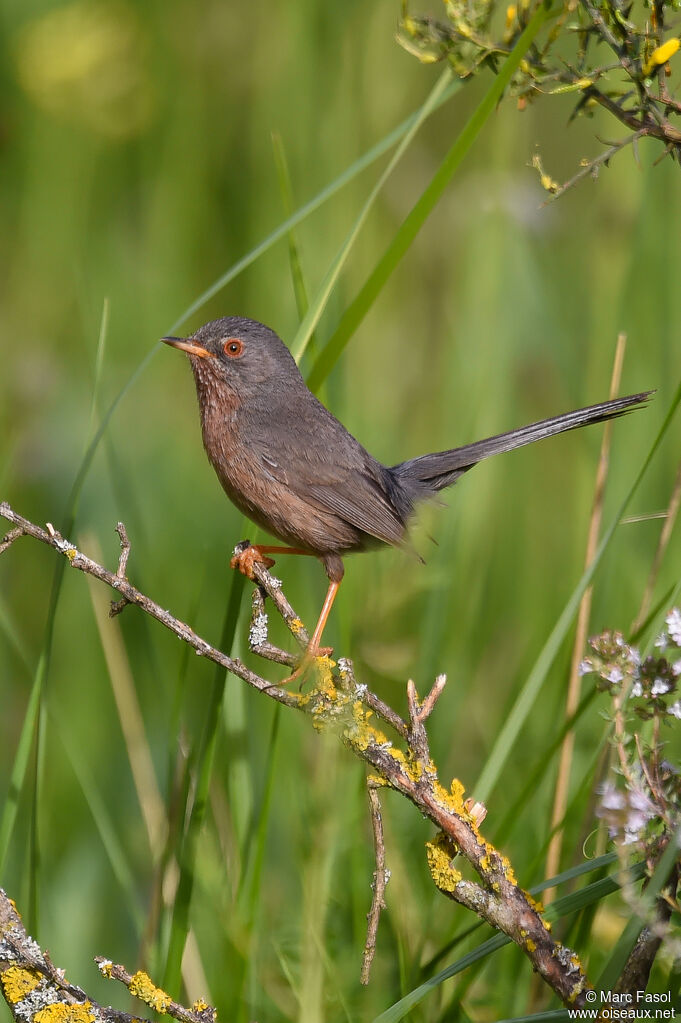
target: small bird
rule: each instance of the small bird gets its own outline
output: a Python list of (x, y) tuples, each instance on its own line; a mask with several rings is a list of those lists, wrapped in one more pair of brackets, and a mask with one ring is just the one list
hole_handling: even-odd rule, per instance
[(330, 584), (305, 660), (332, 651), (320, 646), (323, 631), (344, 573), (343, 557), (350, 553), (405, 542), (408, 525), (416, 504), (432, 498), (484, 458), (566, 431), (619, 416), (644, 402), (652, 392), (645, 392), (600, 403), (453, 449), (422, 455), (389, 468), (376, 460), (319, 401), (307, 387), (288, 348), (273, 330), (253, 319), (226, 317), (202, 325), (190, 338), (163, 337), (161, 341), (187, 353), (195, 377), (205, 451), (226, 493), (240, 511), (288, 546), (252, 545), (232, 560), (232, 566), (252, 578), (253, 562), (274, 565), (268, 554), (300, 554), (317, 556), (323, 563)]

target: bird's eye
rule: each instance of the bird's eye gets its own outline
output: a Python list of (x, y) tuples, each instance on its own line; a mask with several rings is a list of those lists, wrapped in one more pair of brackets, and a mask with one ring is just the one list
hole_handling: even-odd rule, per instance
[(244, 347), (243, 341), (237, 338), (229, 338), (224, 342), (223, 347), (224, 353), (230, 358), (238, 358), (243, 353)]

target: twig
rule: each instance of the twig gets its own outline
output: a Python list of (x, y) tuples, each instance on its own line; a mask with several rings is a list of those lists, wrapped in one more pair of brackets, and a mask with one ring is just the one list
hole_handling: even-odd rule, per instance
[[(273, 576), (261, 562), (253, 562), (253, 577), (263, 588), (274, 604), (278, 612), (301, 648), (305, 649), (309, 643), (309, 635), (303, 623), (291, 605), (281, 589), (281, 582)], [(236, 545), (233, 552), (234, 556), (238, 556), (251, 545), (249, 540), (245, 540)]]
[[(27, 933), (20, 916), (13, 903), (4, 890), (0, 889), (0, 980), (5, 1000), (16, 1023), (31, 1023), (38, 1020), (69, 1020), (73, 1023), (141, 1023), (140, 1017), (99, 1003), (81, 988), (67, 982), (63, 970), (55, 967), (49, 956)], [(138, 974), (138, 982), (128, 986), (132, 993), (160, 1011), (164, 1011), (185, 1023), (214, 1023), (215, 1011), (201, 1001), (188, 1010), (168, 998), (168, 1004), (162, 1009), (159, 1000), (154, 1003), (144, 996), (153, 990), (164, 995), (149, 982), (150, 987), (143, 984), (142, 975)], [(101, 971), (107, 976), (109, 965), (108, 960), (98, 959)], [(112, 972), (118, 968), (110, 964)]]
[(620, 151), (640, 138), (644, 132), (638, 131), (613, 144), (605, 151), (583, 165), (578, 172), (566, 182), (555, 190), (545, 201), (541, 207), (547, 206), (558, 198), (575, 185), (586, 176), (594, 174), (598, 167), (607, 162)]
[(249, 648), (255, 654), (271, 661), (291, 667), (295, 667), (297, 660), (295, 656), (271, 643), (268, 638), (268, 617), (265, 608), (265, 591), (260, 585), (256, 585), (253, 590), (252, 601), (252, 610), (248, 636)]
[(354, 673), (354, 667), (352, 661), (347, 658), (339, 658), (338, 666), (341, 677), (356, 693), (357, 697), (372, 711), (397, 732), (400, 737), (406, 740), (408, 739), (408, 726), (401, 716), (369, 689), (366, 685), (357, 683)]
[(119, 521), (115, 527), (120, 539), (121, 551), (117, 572), (117, 576), (122, 579), (127, 579), (126, 571), (127, 564), (131, 549), (131, 545), (127, 535), (127, 532), (123, 522)]
[(596, 25), (602, 37), (610, 46), (616, 54), (623, 66), (628, 70), (631, 68), (631, 62), (627, 60), (621, 44), (617, 39), (600, 12), (590, 0), (582, 0), (582, 3), (594, 25)]
[[(229, 657), (200, 637), (187, 625), (129, 583), (80, 552), (72, 543), (64, 538), (48, 522), (48, 529), (43, 529), (14, 512), (7, 502), (1, 502), (0, 507), (0, 516), (15, 525), (20, 531), (12, 530), (14, 540), (20, 535), (31, 536), (65, 556), (72, 567), (97, 578), (122, 594), (128, 603), (136, 605), (196, 650), (197, 654), (215, 662), (260, 691), (265, 691), (274, 699), (289, 706), (297, 707), (300, 702), (296, 695), (288, 693), (249, 670), (240, 660)], [(0, 553), (3, 549), (6, 538), (0, 544)]]
[[(645, 990), (648, 984), (651, 969), (663, 940), (666, 929), (672, 913), (672, 907), (662, 895), (656, 899), (654, 923), (643, 927), (630, 954), (614, 989), (618, 993), (632, 993)], [(676, 867), (673, 873), (672, 891), (677, 887), (678, 871)]]
[(363, 985), (368, 985), (371, 967), (375, 953), (377, 932), (381, 912), (385, 907), (385, 889), (391, 874), (386, 868), (382, 815), (376, 781), (371, 778), (367, 778), (367, 787), (371, 816), (376, 868), (373, 875), (371, 908), (368, 917), (367, 937), (364, 949), (360, 980)]
[(419, 703), (418, 696), (414, 682), (410, 679), (407, 684), (407, 697), (410, 725), (408, 734), (409, 744), (414, 751), (423, 768), (427, 769), (429, 757), (428, 741), (424, 723), (431, 712), (446, 683), (446, 675), (439, 675), (436, 680), (430, 692), (423, 703)]
[(18, 527), (9, 531), (0, 542), (0, 554), (1, 554), (10, 547), (13, 542), (24, 535), (24, 531)]
[(202, 1001), (195, 1002), (190, 1009), (176, 1002), (164, 991), (153, 984), (148, 974), (141, 970), (132, 975), (121, 965), (113, 963), (104, 957), (98, 956), (94, 959), (103, 977), (117, 980), (125, 985), (133, 996), (142, 1001), (156, 1012), (167, 1015), (184, 1023), (215, 1023), (217, 1016), (216, 1010)]
[[(118, 566), (116, 574), (119, 579), (127, 580), (126, 570), (127, 564), (131, 549), (131, 545), (123, 522), (118, 522), (116, 526), (116, 531), (120, 537), (121, 552)], [(124, 596), (119, 601), (111, 602), (109, 613), (109, 617), (113, 618), (122, 612), (129, 602)]]
[[(583, 1007), (588, 982), (576, 955), (553, 938), (534, 901), (519, 887), (508, 861), (478, 832), (485, 808), (465, 798), (463, 785), (455, 779), (448, 790), (440, 782), (430, 754), (425, 723), (445, 685), (441, 675), (422, 704), (412, 683), (408, 689), (409, 725), (377, 697), (355, 681), (351, 661), (340, 659), (335, 673), (328, 658), (317, 658), (318, 681), (312, 692), (294, 695), (272, 684), (206, 642), (190, 628), (123, 579), (86, 556), (50, 526), (47, 531), (20, 516), (5, 502), (0, 504), (0, 515), (13, 524), (23, 535), (31, 536), (67, 557), (73, 567), (104, 582), (161, 623), (198, 652), (277, 701), (311, 715), (316, 727), (335, 729), (348, 747), (374, 769), (383, 784), (400, 793), (439, 828), (442, 834), (428, 845), (428, 862), (433, 880), (439, 890), (505, 933), (524, 951), (535, 969), (568, 1006)], [(254, 565), (254, 575), (300, 643), (306, 643), (307, 632), (280, 590), (281, 585), (262, 565)], [(464, 880), (451, 861), (461, 854), (477, 872), (480, 882)], [(374, 723), (378, 715), (392, 726), (404, 742), (405, 749), (396, 746)]]

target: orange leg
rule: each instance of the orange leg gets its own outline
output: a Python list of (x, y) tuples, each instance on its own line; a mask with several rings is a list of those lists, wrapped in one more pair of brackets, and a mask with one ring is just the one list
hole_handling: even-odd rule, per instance
[(331, 653), (333, 648), (320, 646), (321, 637), (334, 601), (340, 585), (340, 581), (331, 581), (324, 601), (316, 627), (300, 663), (292, 675), (283, 680), (280, 685), (286, 684), (305, 674), (314, 659), (319, 656), (325, 656)]
[[(315, 657), (330, 655), (333, 648), (320, 646), (321, 638), (340, 584), (340, 579), (330, 583), (315, 629), (300, 663), (293, 674), (278, 684), (285, 684), (305, 674)], [(252, 580), (254, 563), (263, 563), (267, 569), (276, 563), (267, 554), (286, 554), (315, 556), (309, 551), (290, 547), (262, 545), (250, 545), (238, 554), (234, 555), (230, 562), (230, 568), (238, 570)]]
[(340, 581), (331, 581), (321, 610), (319, 618), (312, 637), (308, 646), (307, 652), (313, 656), (317, 656), (324, 651), (327, 653), (332, 653), (332, 648), (321, 648), (320, 643), (323, 631), (340, 585)]
[(258, 563), (264, 564), (266, 568), (272, 567), (275, 563), (273, 559), (266, 556), (271, 553), (281, 554), (311, 555), (311, 552), (291, 547), (260, 545), (250, 545), (238, 555), (234, 555), (230, 561), (230, 567), (238, 570), (249, 578), (253, 580), (253, 564)]

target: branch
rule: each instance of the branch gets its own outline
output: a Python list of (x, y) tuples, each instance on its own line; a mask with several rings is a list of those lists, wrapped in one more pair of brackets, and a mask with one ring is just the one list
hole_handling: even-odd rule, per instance
[[(129, 583), (124, 576), (111, 572), (79, 551), (76, 546), (62, 536), (50, 523), (43, 529), (14, 512), (7, 502), (1, 502), (0, 507), (0, 516), (16, 526), (0, 543), (0, 555), (21, 536), (30, 536), (65, 556), (73, 568), (95, 577), (121, 594), (127, 604), (133, 604), (158, 621), (182, 640), (194, 648), (197, 654), (217, 663), (256, 689), (267, 692), (270, 697), (288, 706), (298, 707), (300, 702), (297, 697), (273, 685), (250, 670), (238, 659), (234, 659), (223, 653), (200, 637), (187, 625)], [(124, 569), (128, 559), (122, 556), (121, 561)], [(114, 606), (117, 612), (122, 609), (118, 601)]]
[(368, 917), (368, 927), (360, 979), (362, 984), (368, 984), (372, 962), (375, 955), (377, 931), (381, 912), (385, 907), (384, 895), (387, 883), (390, 877), (390, 872), (386, 868), (383, 826), (380, 802), (377, 791), (380, 784), (370, 777), (367, 781), (367, 788), (370, 806), (376, 864), (372, 886), (373, 894), (371, 907)]
[[(316, 684), (309, 693), (292, 694), (252, 672), (240, 660), (230, 658), (200, 637), (188, 626), (131, 585), (125, 576), (130, 547), (124, 528), (119, 524), (122, 551), (117, 573), (113, 573), (86, 556), (48, 524), (46, 530), (21, 517), (5, 502), (0, 504), (0, 515), (15, 526), (0, 543), (0, 554), (23, 535), (33, 537), (67, 558), (71, 566), (108, 584), (127, 602), (142, 609), (205, 657), (224, 667), (248, 684), (281, 703), (310, 715), (317, 728), (332, 728), (356, 755), (370, 765), (378, 775), (371, 784), (390, 787), (411, 801), (442, 833), (428, 844), (428, 862), (434, 883), (441, 892), (505, 933), (523, 950), (535, 968), (567, 1005), (577, 1008), (585, 1003), (585, 991), (589, 984), (576, 955), (553, 938), (534, 900), (519, 887), (508, 862), (479, 832), (486, 809), (464, 796), (464, 786), (455, 779), (448, 790), (441, 783), (430, 753), (425, 724), (445, 686), (446, 676), (439, 676), (427, 697), (420, 703), (413, 681), (407, 686), (408, 722), (355, 679), (351, 661), (341, 657), (336, 664), (327, 657), (315, 658)], [(281, 591), (281, 584), (262, 564), (255, 563), (252, 573), (261, 592), (255, 596), (250, 638), (253, 649), (278, 662), (289, 664), (290, 655), (269, 644), (263, 593), (270, 597), (297, 642), (304, 644), (308, 633)], [(379, 881), (384, 874), (382, 836), (376, 842), (377, 866), (374, 901), (365, 957), (369, 962), (383, 896)], [(461, 855), (474, 867), (480, 881), (464, 880), (452, 862)], [(396, 732), (403, 745), (396, 745), (374, 724), (379, 717)], [(372, 815), (375, 833), (380, 814), (373, 806)]]
[[(49, 957), (27, 933), (12, 900), (0, 888), (0, 981), (5, 999), (16, 1023), (59, 1023), (96, 1023), (141, 1023), (139, 1017), (98, 1003), (83, 990), (65, 981), (64, 971), (55, 967)], [(102, 975), (122, 980), (134, 995), (156, 1011), (165, 1013), (184, 1023), (215, 1023), (216, 1011), (201, 1000), (188, 1009), (175, 1002), (164, 992), (154, 986), (148, 976), (140, 971), (133, 975), (99, 956), (96, 960)]]

